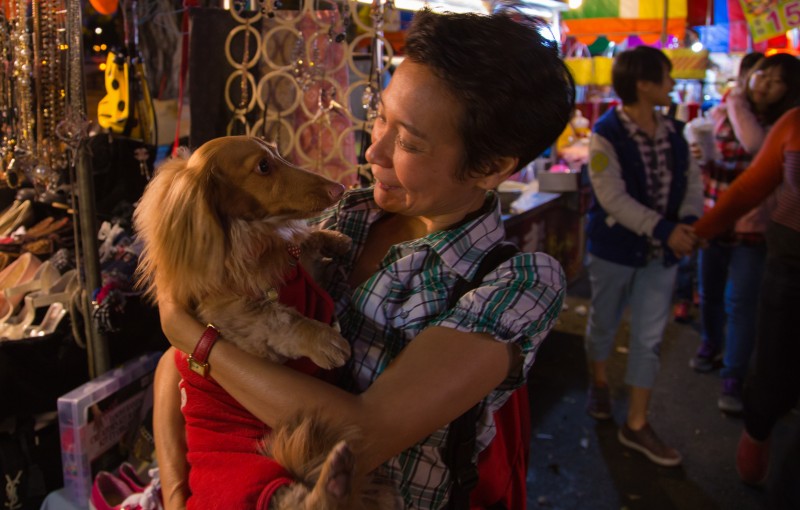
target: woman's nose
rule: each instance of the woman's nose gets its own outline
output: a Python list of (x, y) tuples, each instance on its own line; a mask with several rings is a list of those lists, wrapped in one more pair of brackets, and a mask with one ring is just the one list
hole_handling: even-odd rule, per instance
[(386, 136), (375, 136), (373, 133), (372, 143), (365, 153), (365, 157), (368, 163), (377, 165), (388, 168), (392, 166), (391, 161), (392, 161), (391, 144), (389, 144)]

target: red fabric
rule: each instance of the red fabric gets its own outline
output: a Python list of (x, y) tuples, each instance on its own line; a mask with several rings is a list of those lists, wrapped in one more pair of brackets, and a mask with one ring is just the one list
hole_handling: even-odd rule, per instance
[(470, 495), (470, 510), (481, 510), (501, 502), (508, 510), (522, 510), (527, 508), (526, 480), (530, 446), (530, 413), (527, 386), (522, 386), (512, 394), (508, 401), (495, 413), (494, 417), (497, 433), (490, 445), (479, 455), (478, 461), (479, 483)]
[[(687, 3), (687, 23), (691, 26), (701, 26), (706, 24), (706, 17), (708, 13), (708, 3), (712, 0), (694, 0)], [(711, 19), (713, 22), (713, 4), (712, 7), (712, 15)]]
[[(189, 369), (184, 352), (176, 352), (175, 362), (181, 374), (182, 411), (186, 422), (186, 434), (188, 449), (187, 459), (190, 465), (189, 486), (192, 494), (187, 503), (187, 510), (240, 509), (267, 509), (270, 498), (278, 488), (292, 482), (289, 473), (271, 459), (257, 453), (259, 441), (271, 430), (244, 408), (211, 378), (203, 378)], [(313, 281), (302, 267), (298, 266), (288, 276), (285, 286), (279, 290), (279, 301), (286, 305), (293, 306), (306, 315), (329, 324), (333, 316), (333, 303), (330, 297)], [(320, 377), (326, 378), (330, 375), (305, 358), (286, 363), (294, 369)]]

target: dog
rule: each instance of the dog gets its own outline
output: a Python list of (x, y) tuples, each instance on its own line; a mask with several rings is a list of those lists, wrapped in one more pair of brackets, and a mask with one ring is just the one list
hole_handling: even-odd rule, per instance
[[(317, 366), (307, 370), (339, 368), (350, 356), (350, 345), (330, 324), (334, 303), (310, 278), (303, 265), (350, 249), (350, 238), (334, 231), (311, 230), (303, 219), (334, 204), (344, 194), (342, 185), (287, 163), (272, 145), (256, 137), (235, 136), (212, 139), (190, 154), (186, 151), (160, 165), (134, 211), (134, 227), (144, 246), (137, 271), (139, 284), (154, 301), (158, 292), (167, 292), (175, 302), (194, 312), (200, 321), (214, 324), (228, 340), (247, 352), (279, 362), (306, 357)], [(361, 477), (356, 467), (358, 431), (320, 419), (313, 411), (270, 431), (212, 380), (204, 378), (188, 370), (184, 353), (176, 352), (176, 362), (181, 373), (182, 410), (186, 420), (190, 490), (204, 508), (262, 508), (267, 500), (271, 509), (401, 509), (395, 490), (369, 477)], [(283, 302), (282, 289), (301, 281), (300, 303), (312, 302), (311, 318)]]

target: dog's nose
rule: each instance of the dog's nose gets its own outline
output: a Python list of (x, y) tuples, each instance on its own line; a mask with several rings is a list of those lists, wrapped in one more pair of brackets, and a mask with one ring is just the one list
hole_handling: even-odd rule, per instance
[(342, 196), (344, 192), (345, 188), (342, 184), (337, 183), (333, 183), (328, 186), (328, 193), (333, 201), (338, 201)]

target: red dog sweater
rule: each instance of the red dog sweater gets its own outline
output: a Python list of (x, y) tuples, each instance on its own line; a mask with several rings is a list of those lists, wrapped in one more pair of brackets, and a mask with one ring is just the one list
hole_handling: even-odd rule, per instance
[[(270, 499), (277, 489), (292, 482), (289, 473), (272, 459), (257, 453), (258, 443), (270, 429), (244, 408), (211, 378), (205, 379), (189, 369), (184, 352), (176, 351), (175, 361), (182, 377), (180, 385), (182, 402), (181, 407), (185, 420), (188, 451), (190, 497), (187, 503), (187, 510), (248, 509), (267, 510)], [(315, 283), (299, 263), (287, 276), (284, 284), (279, 290), (279, 302), (295, 308), (308, 317), (330, 325), (335, 311), (331, 297)], [(306, 358), (287, 362), (288, 366), (319, 377), (328, 374)]]

